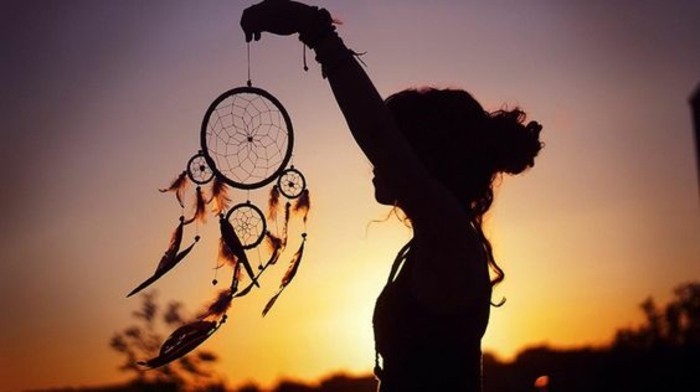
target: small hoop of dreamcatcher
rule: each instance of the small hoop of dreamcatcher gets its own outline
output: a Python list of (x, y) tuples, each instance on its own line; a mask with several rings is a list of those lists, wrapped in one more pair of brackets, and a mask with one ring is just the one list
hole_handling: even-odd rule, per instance
[(201, 144), (204, 157), (214, 173), (222, 178), (228, 185), (243, 189), (255, 189), (268, 184), (274, 180), (290, 161), (294, 140), (292, 123), (287, 111), (277, 99), (265, 90), (254, 87), (237, 87), (225, 92), (215, 99), (206, 111), (201, 128)]
[(277, 182), (277, 186), (281, 194), (290, 199), (295, 199), (302, 195), (303, 192), (306, 188), (306, 180), (302, 173), (292, 166), (290, 168), (283, 171), (280, 175)]
[(265, 217), (261, 210), (253, 204), (249, 202), (245, 202), (236, 205), (231, 208), (226, 215), (226, 219), (230, 222), (236, 234), (240, 240), (243, 249), (252, 249), (259, 245), (263, 240), (267, 231), (267, 226)]
[(205, 184), (211, 181), (214, 177), (214, 173), (209, 165), (206, 160), (204, 154), (200, 151), (189, 160), (187, 166), (187, 174), (190, 180), (199, 185)]

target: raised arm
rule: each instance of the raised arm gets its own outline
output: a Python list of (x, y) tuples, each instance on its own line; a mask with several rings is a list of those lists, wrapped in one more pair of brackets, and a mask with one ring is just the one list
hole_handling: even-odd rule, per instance
[(448, 206), (457, 202), (427, 171), (413, 152), (396, 125), (393, 118), (366, 72), (336, 33), (330, 15), (327, 11), (292, 1), (282, 0), (267, 0), (248, 8), (240, 21), (247, 40), (260, 39), (260, 34), (265, 31), (281, 35), (300, 34), (300, 39), (315, 51), (317, 60), (322, 64), (324, 74), (328, 79), (335, 97), (355, 140), (374, 167), (390, 185), (401, 199), (401, 206), (414, 219), (434, 217), (438, 211), (425, 212), (425, 205)]
[(340, 58), (336, 60), (330, 60), (331, 64), (327, 70), (324, 69), (337, 102), (345, 118), (352, 135), (377, 172), (386, 180), (402, 199), (403, 208), (411, 208), (412, 204), (421, 200), (413, 200), (416, 193), (416, 184), (423, 186), (430, 182), (434, 181), (420, 162), (397, 127), (393, 117), (365, 71), (352, 54), (337, 36), (332, 35), (320, 42), (315, 49), (318, 58), (323, 65), (326, 58)]
[(417, 297), (437, 309), (449, 310), (476, 304), (488, 303), (489, 287), (486, 263), (482, 261), (482, 251), (469, 222), (467, 211), (450, 191), (428, 171), (418, 158), (397, 126), (392, 115), (363, 68), (338, 36), (327, 11), (288, 0), (268, 0), (246, 9), (240, 22), (248, 40), (260, 38), (260, 33), (264, 31), (285, 35), (299, 33), (302, 41), (313, 49), (354, 138), (377, 172), (393, 192), (399, 205), (411, 219), (414, 232), (412, 252), (420, 262), (415, 264), (417, 281), (413, 285)]

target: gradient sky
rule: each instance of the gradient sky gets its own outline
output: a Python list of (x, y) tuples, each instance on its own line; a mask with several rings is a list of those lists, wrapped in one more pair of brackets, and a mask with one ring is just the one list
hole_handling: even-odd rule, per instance
[[(562, 347), (609, 342), (616, 328), (636, 325), (642, 319), (637, 304), (650, 295), (663, 302), (678, 283), (700, 279), (700, 220), (689, 96), (700, 81), (700, 4), (696, 1), (499, 1), (335, 0), (320, 3), (344, 22), (339, 30), (351, 48), (367, 52), (363, 59), (382, 96), (410, 86), (465, 87), (489, 109), (519, 105), (544, 126), (545, 147), (533, 170), (518, 178), (504, 178), (487, 225), (497, 257), (507, 274), (494, 296), (509, 298), (505, 307), (494, 309), (483, 346), (507, 359), (527, 345), (546, 343)], [(181, 212), (173, 198), (156, 192), (182, 170), (198, 147), (200, 120), (210, 102), (226, 89), (246, 83), (246, 47), (237, 21), (248, 1), (128, 1), (5, 1), (0, 6), (2, 100), (0, 158), (5, 169), (0, 200), (0, 305), (4, 319), (0, 336), (0, 390), (103, 384), (126, 379), (115, 370), (121, 358), (108, 348), (110, 335), (131, 323), (130, 314), (140, 302), (123, 296), (154, 269)], [(388, 211), (372, 202), (371, 168), (353, 142), (316, 63), (304, 74), (298, 39), (266, 36), (251, 47), (253, 83), (275, 94), (288, 109), (296, 130), (295, 165), (305, 173), (313, 196), (307, 250), (298, 277), (264, 320), (259, 313), (278, 283), (279, 274), (266, 277), (264, 287), (233, 306), (229, 323), (204, 346), (221, 354), (220, 368), (233, 386), (250, 379), (268, 386), (280, 377), (311, 379), (333, 371), (367, 372), (374, 363), (370, 313), (396, 251), (410, 234), (398, 221), (367, 225)], [(209, 282), (216, 253), (216, 225), (211, 223), (195, 253), (156, 286), (162, 299), (181, 300), (194, 312), (215, 293)]]

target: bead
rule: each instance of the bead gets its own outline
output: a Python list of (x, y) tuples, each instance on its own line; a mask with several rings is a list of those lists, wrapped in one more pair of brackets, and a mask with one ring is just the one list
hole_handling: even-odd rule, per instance
[(213, 279), (212, 281), (212, 285), (217, 285), (218, 282), (217, 279)]

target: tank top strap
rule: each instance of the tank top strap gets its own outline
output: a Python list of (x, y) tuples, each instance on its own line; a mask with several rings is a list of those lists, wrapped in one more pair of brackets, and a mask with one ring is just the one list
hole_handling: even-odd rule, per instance
[(406, 259), (412, 245), (413, 239), (411, 239), (401, 248), (392, 264), (391, 270), (387, 281), (387, 285), (395, 280), (399, 270), (401, 266)]

